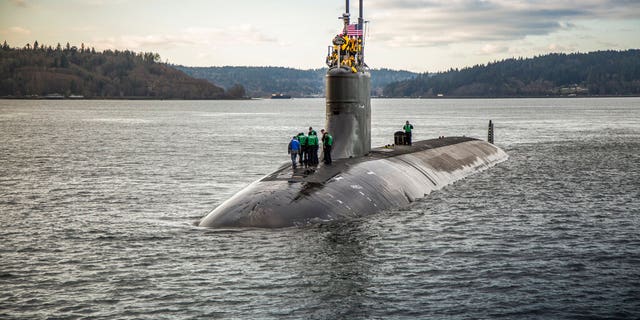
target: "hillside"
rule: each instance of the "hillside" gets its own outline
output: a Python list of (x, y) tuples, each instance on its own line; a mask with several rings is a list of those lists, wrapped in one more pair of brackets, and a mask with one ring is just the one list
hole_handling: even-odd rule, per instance
[[(280, 67), (235, 67), (231, 66), (219, 67), (196, 67), (174, 66), (178, 69), (196, 78), (205, 79), (220, 86), (228, 88), (236, 84), (242, 84), (246, 89), (249, 95), (253, 97), (267, 97), (274, 93), (282, 93), (297, 97), (324, 96), (324, 79), (327, 69), (316, 69), (304, 70)], [(416, 73), (405, 71), (398, 71), (386, 69), (372, 69), (371, 73), (372, 77), (372, 91), (374, 95), (380, 95), (385, 85), (391, 82), (409, 79), (416, 76)]]
[(55, 95), (72, 96), (82, 96), (86, 98), (123, 98), (146, 99), (206, 99), (239, 98), (244, 97), (244, 90), (240, 87), (235, 87), (229, 92), (204, 80), (196, 79), (159, 61), (159, 55), (152, 53), (135, 53), (131, 51), (115, 51), (107, 50), (99, 53), (92, 49), (67, 45), (63, 47), (59, 44), (54, 48), (40, 45), (36, 42), (23, 48), (11, 48), (5, 42), (0, 49), (0, 97), (32, 98)]
[(391, 83), (384, 88), (384, 95), (390, 97), (504, 97), (577, 95), (594, 96), (617, 96), (640, 95), (640, 50), (628, 50), (626, 51), (602, 51), (587, 53), (565, 54), (551, 54), (528, 59), (509, 59), (484, 65), (432, 74), (421, 74), (412, 79)]

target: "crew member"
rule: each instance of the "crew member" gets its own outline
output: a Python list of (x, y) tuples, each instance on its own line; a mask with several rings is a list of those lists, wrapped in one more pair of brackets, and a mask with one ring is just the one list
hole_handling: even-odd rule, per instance
[(332, 136), (328, 132), (323, 129), (321, 131), (322, 135), (323, 151), (323, 159), (325, 164), (330, 165), (332, 164), (331, 152), (333, 141), (333, 140)]
[(300, 149), (300, 144), (297, 136), (293, 136), (288, 146), (288, 152), (291, 156), (292, 166), (294, 170), (296, 169), (297, 165), (296, 158), (299, 153)]
[(307, 138), (308, 149), (307, 150), (309, 154), (308, 159), (308, 165), (313, 166), (317, 166), (318, 164), (318, 151), (319, 143), (318, 138), (315, 131), (310, 127), (310, 130), (309, 135)]
[(403, 127), (405, 134), (405, 142), (407, 145), (411, 145), (412, 143), (412, 133), (413, 125), (410, 124), (409, 121), (406, 121), (406, 123)]
[[(318, 158), (317, 154), (318, 150), (318, 139), (316, 131), (310, 126), (309, 129), (307, 139), (307, 156), (306, 161), (307, 159), (307, 165), (317, 165), (318, 163)], [(315, 136), (315, 145), (311, 145), (311, 141), (310, 139), (312, 135)]]
[(301, 166), (305, 165), (305, 168), (308, 164), (308, 154), (307, 137), (303, 132), (299, 132), (297, 136), (300, 144), (300, 151), (299, 162)]

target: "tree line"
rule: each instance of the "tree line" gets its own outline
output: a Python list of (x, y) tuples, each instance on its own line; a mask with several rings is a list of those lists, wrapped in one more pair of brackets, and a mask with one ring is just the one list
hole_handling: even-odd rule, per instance
[(100, 52), (81, 44), (79, 48), (68, 43), (64, 46), (58, 43), (55, 47), (41, 44), (36, 41), (21, 48), (10, 47), (5, 40), (0, 49), (0, 97), (27, 98), (45, 97), (50, 95), (81, 96), (88, 98), (208, 99), (225, 99), (244, 98), (246, 94), (242, 86), (235, 86), (226, 91), (205, 80), (194, 78), (162, 62), (159, 54), (151, 52), (135, 52), (127, 50), (105, 50)]
[(562, 54), (558, 53), (528, 58), (509, 59), (461, 69), (451, 69), (445, 72), (433, 73), (422, 73), (411, 79), (388, 84), (384, 89), (383, 94), (389, 97), (500, 97), (545, 96), (617, 96), (640, 95), (640, 49), (621, 51), (601, 51), (585, 53)]
[[(196, 67), (174, 66), (178, 69), (194, 77), (204, 79), (221, 86), (227, 88), (240, 83), (245, 87), (248, 94), (253, 97), (267, 97), (274, 93), (281, 93), (297, 97), (305, 97), (324, 96), (324, 78), (328, 68), (308, 69), (306, 70), (282, 67), (258, 67), (236, 66), (208, 67)], [(381, 95), (386, 84), (415, 77), (417, 73), (401, 70), (379, 69), (371, 69), (371, 87), (373, 96)]]

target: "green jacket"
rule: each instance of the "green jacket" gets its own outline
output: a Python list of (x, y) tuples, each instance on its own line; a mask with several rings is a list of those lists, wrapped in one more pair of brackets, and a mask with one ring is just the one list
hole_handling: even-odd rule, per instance
[(307, 146), (308, 141), (308, 137), (304, 135), (299, 135), (298, 138), (299, 141), (301, 146)]
[(323, 138), (323, 144), (327, 146), (332, 146), (333, 142), (333, 137), (328, 133), (326, 133)]
[(308, 135), (307, 144), (309, 146), (318, 146), (318, 137), (315, 135), (310, 135), (309, 137)]
[(412, 129), (413, 129), (413, 125), (409, 124), (405, 124), (403, 127), (404, 131), (407, 133), (411, 133)]

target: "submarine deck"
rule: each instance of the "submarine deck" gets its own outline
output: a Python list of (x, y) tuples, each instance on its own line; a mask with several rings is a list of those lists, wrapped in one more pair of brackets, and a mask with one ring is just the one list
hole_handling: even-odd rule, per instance
[(263, 178), (261, 181), (286, 181), (293, 183), (323, 184), (347, 169), (349, 166), (368, 161), (393, 157), (405, 154), (448, 146), (477, 139), (466, 137), (447, 137), (435, 139), (416, 141), (410, 146), (406, 145), (398, 145), (390, 147), (381, 147), (372, 149), (370, 153), (362, 157), (333, 160), (332, 165), (326, 165), (322, 163), (316, 167), (305, 168), (301, 166), (292, 171), (290, 163), (285, 164), (271, 174)]

